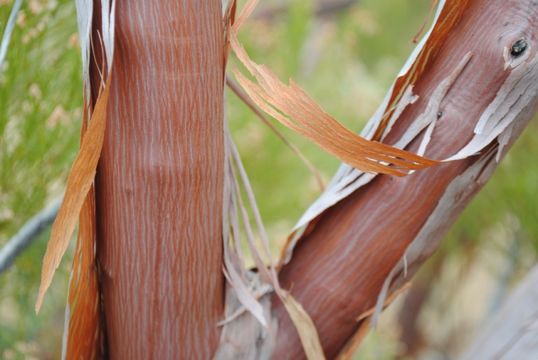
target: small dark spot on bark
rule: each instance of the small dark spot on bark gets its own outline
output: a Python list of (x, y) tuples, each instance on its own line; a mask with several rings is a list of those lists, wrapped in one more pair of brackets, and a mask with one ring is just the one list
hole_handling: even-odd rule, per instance
[(506, 22), (502, 25), (505, 27), (509, 25), (511, 23), (507, 21), (508, 22)]
[(512, 57), (516, 58), (520, 56), (525, 52), (528, 47), (528, 44), (526, 40), (524, 39), (520, 39), (513, 44), (511, 48), (511, 53)]
[(443, 116), (443, 112), (441, 111), (440, 110), (437, 114), (437, 120), (438, 120)]
[(263, 338), (261, 333), (260, 332), (256, 338), (256, 348), (258, 351), (258, 352), (262, 349), (264, 342), (264, 338)]

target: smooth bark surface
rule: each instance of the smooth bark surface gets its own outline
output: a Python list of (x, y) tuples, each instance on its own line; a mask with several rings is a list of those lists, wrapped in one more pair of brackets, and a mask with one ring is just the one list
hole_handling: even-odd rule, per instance
[(216, 324), (222, 318), (224, 297), (222, 267), (223, 129), (223, 32), (220, 0), (200, 1), (192, 0), (151, 2), (138, 0), (119, 0), (117, 4), (115, 53), (106, 137), (96, 181), (97, 201), (98, 256), (101, 269), (101, 283), (109, 356), (113, 359), (140, 359), (211, 358), (219, 341), (219, 330)]
[[(484, 154), (458, 161), (443, 163), (430, 169), (419, 171), (404, 178), (380, 176), (322, 214), (313, 228), (297, 245), (292, 259), (280, 272), (280, 282), (304, 307), (313, 319), (318, 331), (327, 357), (334, 358), (352, 336), (360, 324), (354, 319), (374, 306), (387, 276), (402, 258), (406, 249), (428, 224), (428, 239), (432, 245), (425, 249), (419, 261), (410, 265), (410, 273), (435, 250), (437, 241), (446, 231), (487, 179), (496, 165), (495, 157)], [(451, 156), (467, 144), (481, 115), (494, 99), (511, 71), (505, 67), (506, 48), (510, 49), (514, 42), (523, 37), (530, 42), (531, 59), (536, 55), (538, 32), (538, 1), (473, 0), (463, 17), (452, 31), (433, 64), (417, 82), (413, 92), (421, 97), (417, 102), (407, 107), (384, 141), (393, 144), (408, 126), (425, 110), (434, 91), (470, 51), (473, 57), (441, 102), (437, 124), (425, 156), (435, 159), (443, 159)], [(299, 339), (281, 303), (276, 298), (273, 302), (275, 315), (280, 321), (275, 359), (296, 359), (305, 357)], [(519, 134), (534, 112), (536, 101), (535, 97), (531, 104), (521, 112), (508, 144)], [(452, 195), (443, 197), (448, 187), (459, 177), (469, 174), (467, 183), (457, 185)], [(421, 136), (408, 149), (416, 151), (420, 142)], [(431, 217), (439, 206), (441, 217)], [(474, 166), (479, 166), (474, 173), (467, 172)]]

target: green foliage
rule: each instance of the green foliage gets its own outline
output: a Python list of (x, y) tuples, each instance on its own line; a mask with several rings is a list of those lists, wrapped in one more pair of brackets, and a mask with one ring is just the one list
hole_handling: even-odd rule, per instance
[[(0, 70), (0, 179), (0, 247), (30, 217), (36, 213), (49, 201), (63, 192), (63, 180), (74, 156), (77, 145), (81, 110), (81, 67), (80, 56), (76, 40), (76, 24), (73, 1), (27, 1), (18, 16), (4, 68)], [(15, 265), (0, 277), (0, 359), (23, 358), (35, 356), (57, 357), (63, 319), (63, 305), (66, 294), (68, 259), (62, 268), (46, 305), (38, 318), (33, 310), (40, 277), (40, 265), (46, 241), (45, 235), (18, 259)], [(11, 3), (0, 2), (0, 26), (3, 30), (11, 8)]]

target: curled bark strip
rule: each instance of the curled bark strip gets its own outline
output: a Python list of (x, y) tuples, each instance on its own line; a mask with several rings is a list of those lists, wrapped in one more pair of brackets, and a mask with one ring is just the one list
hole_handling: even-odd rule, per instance
[(255, 78), (256, 82), (250, 81), (238, 71), (234, 72), (239, 83), (252, 100), (265, 112), (289, 128), (306, 137), (328, 152), (350, 165), (368, 172), (389, 174), (399, 176), (405, 176), (408, 170), (421, 169), (432, 165), (436, 162), (384, 144), (368, 140), (356, 134), (345, 127), (329, 115), (317, 104), (296, 84), (292, 82), (288, 85), (283, 84), (266, 66), (255, 64), (237, 40), (236, 35), (232, 32), (230, 39), (232, 49), (240, 61)]
[(384, 113), (380, 119), (376, 130), (373, 139), (378, 139), (384, 134), (387, 123), (401, 98), (404, 93), (406, 88), (416, 82), (434, 60), (442, 48), (445, 40), (449, 35), (453, 27), (457, 25), (470, 3), (470, 0), (440, 0), (439, 6), (434, 18), (432, 26), (417, 46), (400, 72), (387, 98), (387, 103), (382, 105)]
[(253, 102), (261, 109), (287, 127), (306, 137), (328, 152), (354, 167), (368, 172), (389, 174), (399, 176), (407, 175), (407, 170), (421, 169), (432, 165), (436, 162), (399, 149), (364, 138), (349, 130), (329, 115), (298, 86), (292, 82), (288, 85), (283, 84), (266, 66), (257, 64), (252, 61), (237, 39), (237, 31), (254, 9), (258, 0), (251, 0), (246, 3), (237, 19), (227, 34), (232, 49), (239, 60), (256, 80), (255, 82), (249, 80), (238, 71), (234, 72), (238, 81)]
[[(79, 214), (94, 180), (97, 165), (103, 144), (106, 125), (106, 109), (110, 91), (110, 87), (107, 83), (97, 102), (87, 130), (82, 140), (80, 151), (75, 160), (67, 180), (66, 190), (63, 201), (51, 231), (51, 235), (43, 261), (41, 282), (36, 303), (36, 313), (40, 309), (45, 293), (52, 282), (52, 278), (67, 248), (75, 227)], [(109, 74), (109, 81), (112, 76)]]
[[(81, 129), (81, 147), (68, 178), (66, 193), (53, 227), (43, 264), (42, 280), (36, 308), (40, 306), (43, 296), (66, 249), (78, 217), (79, 223), (78, 237), (69, 284), (69, 292), (65, 314), (65, 322), (62, 349), (62, 359), (80, 358), (89, 359), (105, 357), (102, 333), (101, 295), (99, 289), (96, 259), (96, 217), (94, 181), (97, 163), (100, 158), (106, 130), (106, 114), (110, 91), (111, 71), (113, 63), (115, 18), (115, 1), (104, 0), (94, 3), (89, 0), (77, 0), (76, 4), (83, 66), (84, 93), (83, 119)], [(90, 57), (91, 51), (92, 23), (98, 23), (94, 17), (94, 5), (100, 17), (100, 25), (95, 25), (95, 34), (99, 39), (100, 48), (94, 48), (93, 62)], [(90, 76), (90, 65), (92, 61), (96, 71), (93, 90)], [(101, 55), (100, 64), (96, 64), (96, 51)], [(92, 89), (95, 95), (95, 103), (92, 102)]]
[[(247, 272), (238, 265), (243, 263), (238, 223), (241, 216), (244, 227), (248, 247), (260, 273), (260, 279), (264, 281), (266, 285), (271, 285), (275, 292), (286, 308), (299, 334), (307, 355), (311, 359), (323, 359), (324, 357), (318, 335), (310, 317), (293, 297), (280, 288), (273, 261), (269, 249), (268, 238), (263, 225), (250, 184), (239, 155), (228, 132), (226, 132), (226, 168), (223, 225), (225, 254), (225, 273), (231, 287), (227, 291), (233, 290), (241, 304), (264, 326), (268, 326), (267, 317), (260, 313), (261, 304), (253, 298), (253, 293), (247, 289), (244, 282)], [(235, 32), (252, 11), (257, 1), (251, 0), (245, 5), (236, 23), (234, 25), (235, 0), (229, 4), (225, 22), (234, 26), (226, 32), (226, 39), (230, 41), (235, 52), (240, 51), (239, 58), (249, 60), (247, 55), (237, 41)], [(242, 183), (249, 200), (248, 204), (254, 215), (258, 232), (262, 245), (261, 249), (255, 245), (254, 233), (251, 228), (247, 210), (242, 200), (238, 179)], [(246, 79), (242, 78), (243, 86), (254, 103), (267, 112), (267, 107), (259, 98), (256, 93), (250, 93), (245, 86)], [(273, 85), (280, 86), (279, 80), (266, 72), (270, 76), (264, 80), (272, 81)], [(260, 255), (263, 252), (269, 260), (269, 270), (265, 266)], [(258, 66), (251, 62), (244, 63), (249, 69)], [(278, 89), (271, 89), (271, 94), (279, 94)], [(235, 167), (240, 175), (239, 179), (235, 173)], [(393, 163), (398, 163), (400, 159), (395, 159)], [(227, 49), (225, 49), (225, 60), (227, 55)], [(268, 113), (275, 115), (271, 109)], [(287, 119), (284, 123), (290, 125)], [(305, 96), (307, 102), (311, 100)], [(232, 239), (234, 244), (229, 244)], [(236, 312), (234, 316), (240, 313)]]
[[(448, 1), (441, 0), (438, 7), (431, 27), (419, 43), (405, 64), (381, 105), (360, 134), (365, 138), (371, 140), (380, 139), (385, 142), (387, 135), (391, 133), (392, 127), (406, 109), (417, 101), (419, 97), (413, 93), (415, 85), (420, 77), (436, 59), (452, 29), (457, 25), (469, 5), (469, 0)], [(303, 234), (309, 231), (315, 224), (316, 218), (326, 210), (344, 199), (363, 186), (369, 183), (375, 176), (351, 167), (343, 163), (324, 192), (307, 210), (296, 224), (287, 244), (282, 252), (281, 263), (286, 264), (291, 258), (293, 249)]]
[[(246, 309), (264, 327), (270, 327), (270, 317), (262, 311), (263, 305), (255, 296), (261, 291), (263, 295), (268, 289), (273, 290), (284, 305), (300, 336), (302, 344), (309, 359), (323, 359), (324, 357), (318, 334), (310, 317), (303, 308), (288, 292), (281, 290), (268, 246), (268, 239), (260, 217), (250, 184), (238, 153), (228, 132), (227, 134), (226, 148), (227, 158), (227, 174), (226, 178), (232, 188), (225, 191), (223, 232), (224, 230), (224, 243), (225, 275), (230, 285), (227, 289), (227, 300), (230, 292), (234, 292), (233, 297), (244, 306), (228, 314), (222, 324), (226, 324), (237, 321)], [(254, 277), (240, 265), (243, 261), (241, 248), (239, 222), (240, 217), (244, 227), (248, 248), (258, 268), (259, 276)], [(261, 250), (255, 243), (255, 233), (251, 227), (247, 209), (241, 197), (240, 184), (242, 184), (249, 199), (248, 204), (255, 216), (257, 227), (257, 234), (263, 242)], [(266, 268), (261, 258), (263, 252), (269, 259), (269, 269)], [(234, 168), (237, 168), (240, 175), (238, 179)], [(221, 334), (221, 343), (225, 337), (230, 335)], [(236, 244), (230, 244), (231, 240)], [(251, 288), (246, 285), (247, 281)]]
[(66, 309), (62, 359), (95, 359), (103, 357), (101, 342), (102, 341), (100, 295), (98, 281), (98, 271), (95, 259), (96, 255), (95, 248), (95, 194), (92, 186), (87, 196), (80, 213), (79, 228), (77, 243), (73, 259), (73, 267), (70, 277), (68, 301)]
[[(92, 185), (83, 203), (79, 217), (79, 226), (76, 246), (73, 258), (72, 268), (69, 281), (69, 289), (64, 322), (64, 331), (62, 345), (62, 359), (70, 359), (74, 358), (85, 359), (97, 359), (105, 356), (105, 350), (103, 346), (103, 325), (101, 317), (100, 295), (98, 280), (98, 272), (96, 260), (96, 242), (95, 189)], [(90, 101), (85, 95), (85, 100), (81, 130), (81, 139), (87, 132), (89, 111), (87, 107)]]
[[(114, 44), (115, 0), (102, 0), (100, 4), (102, 10), (101, 23), (101, 38), (104, 49), (107, 69), (108, 69), (106, 79), (101, 77), (101, 83), (98, 90), (98, 95), (87, 130), (84, 133), (81, 141), (80, 150), (76, 157), (68, 176), (65, 194), (57, 216), (52, 226), (51, 235), (43, 261), (41, 280), (35, 308), (37, 313), (40, 308), (45, 294), (52, 281), (53, 276), (67, 248), (83, 205), (94, 181), (97, 165), (103, 145), (106, 126), (106, 113), (110, 91), (111, 71), (113, 62)], [(89, 37), (89, 29), (92, 19), (92, 13), (90, 9), (93, 5), (89, 1), (81, 0), (76, 4), (79, 16), (81, 35)], [(85, 66), (89, 66), (89, 39), (85, 38), (81, 43), (83, 57)], [(84, 76), (89, 75), (88, 71), (84, 69)], [(85, 78), (86, 87), (89, 80)], [(89, 91), (84, 94), (89, 96)], [(100, 68), (104, 71), (104, 66)]]
[(308, 360), (324, 360), (325, 357), (316, 328), (311, 318), (299, 302), (297, 302), (289, 292), (280, 291), (279, 296), (286, 309), (288, 314), (293, 322), (297, 331), (298, 331), (302, 346)]
[(288, 140), (267, 118), (234, 80), (227, 76), (226, 79), (226, 83), (231, 90), (247, 105), (262, 122), (271, 129), (278, 138), (300, 159), (309, 170), (316, 180), (321, 191), (324, 191), (325, 185), (322, 176), (315, 166), (314, 166), (300, 150), (300, 149)]
[[(404, 133), (395, 142), (395, 147), (403, 149), (407, 147), (426, 129), (425, 133), (416, 154), (423, 155), (431, 139), (432, 134), (439, 117), (441, 104), (447, 95), (452, 86), (460, 76), (472, 57), (472, 53), (467, 52), (447, 77), (443, 79), (430, 96), (425, 110), (406, 128)], [(286, 263), (290, 261), (294, 248), (305, 230), (310, 226), (314, 225), (316, 217), (329, 206), (333, 205), (354, 191), (367, 184), (374, 179), (375, 175), (359, 173), (349, 180), (339, 176), (341, 169), (323, 194), (306, 211), (295, 226), (294, 231), (288, 240), (282, 251), (281, 263)], [(383, 134), (383, 138), (387, 136), (398, 118), (409, 105), (417, 102), (418, 96), (413, 94), (410, 86), (398, 104), (392, 117), (398, 116), (391, 120), (386, 128), (388, 132)], [(357, 169), (352, 169), (351, 173), (357, 173)]]

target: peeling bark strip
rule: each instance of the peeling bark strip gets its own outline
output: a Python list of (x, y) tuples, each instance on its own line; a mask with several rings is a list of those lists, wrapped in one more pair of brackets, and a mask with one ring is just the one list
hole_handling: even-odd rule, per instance
[[(36, 302), (36, 313), (40, 308), (46, 292), (52, 281), (53, 276), (67, 248), (83, 206), (88, 203), (91, 198), (87, 195), (91, 192), (101, 151), (103, 146), (107, 120), (106, 115), (109, 96), (110, 92), (111, 66), (113, 62), (114, 44), (114, 25), (115, 1), (102, 0), (95, 5), (103, 9), (99, 42), (104, 50), (104, 55), (101, 60), (100, 76), (96, 80), (93, 90), (95, 94), (95, 101), (90, 123), (86, 125), (87, 113), (84, 113), (80, 150), (76, 157), (68, 176), (65, 195), (51, 230), (51, 235), (43, 261), (40, 285)], [(87, 58), (89, 54), (88, 41), (82, 41), (81, 45), (83, 57), (83, 63), (87, 64)], [(81, 0), (77, 5), (77, 10), (81, 10), (79, 6), (83, 3), (82, 8), (87, 6), (92, 7), (88, 0)], [(81, 34), (89, 34), (89, 29), (80, 24)], [(85, 86), (88, 87), (88, 79), (84, 78)], [(91, 12), (89, 12), (86, 20), (91, 19)], [(90, 109), (85, 101), (85, 111)]]
[[(398, 91), (405, 95), (393, 106), (385, 107), (364, 132), (375, 135), (377, 129), (384, 127), (377, 136), (390, 144), (399, 144), (418, 119), (429, 118), (408, 139), (400, 144), (410, 151), (418, 151), (421, 145), (426, 157), (440, 160), (449, 158), (460, 159), (417, 172), (403, 179), (361, 173), (344, 166), (328, 187), (326, 192), (300, 222), (297, 234), (288, 247), (280, 274), (280, 282), (310, 314), (317, 328), (327, 357), (333, 359), (368, 319), (356, 322), (357, 317), (374, 306), (383, 287), (386, 295), (398, 287), (437, 247), (440, 239), (471, 199), (488, 179), (497, 165), (496, 158), (503, 155), (521, 132), (536, 110), (538, 85), (538, 2), (531, 0), (476, 0), (447, 2), (438, 20), (439, 26), (446, 24), (446, 18), (460, 7), (465, 10), (442, 39), (435, 29), (430, 35), (437, 39), (435, 56), (429, 58), (417, 76)], [(275, 300), (273, 304), (274, 314), (279, 320), (278, 344), (273, 358), (304, 358), (300, 341), (281, 303)], [(439, 90), (444, 81), (450, 77), (469, 54), (473, 55), (446, 92)], [(391, 125), (382, 114), (392, 114), (392, 109), (399, 109), (401, 114)], [(512, 48), (522, 38), (529, 46), (521, 53), (520, 41), (516, 52)], [(434, 111), (437, 116), (425, 116)]]
[(223, 147), (223, 55), (224, 43), (220, 0), (165, 0), (156, 2), (136, 0), (117, 0), (115, 59), (108, 112), (108, 126), (96, 181), (98, 258), (102, 271), (100, 280), (103, 296), (109, 356), (113, 359), (137, 359), (212, 358), (219, 341), (219, 329), (216, 325), (223, 315), (224, 288), (222, 249)]
[(276, 319), (271, 319), (271, 295), (266, 293), (261, 297), (260, 301), (265, 317), (271, 320), (271, 323), (263, 325), (259, 320), (250, 313), (245, 311), (245, 307), (235, 295), (235, 290), (227, 286), (226, 293), (226, 318), (232, 319), (223, 328), (219, 345), (218, 350), (213, 359), (218, 360), (241, 359), (254, 359), (265, 360), (270, 358), (275, 346), (277, 327)]
[(267, 66), (256, 64), (248, 55), (237, 39), (237, 32), (241, 25), (253, 10), (258, 0), (249, 0), (245, 5), (229, 33), (230, 46), (240, 62), (255, 80), (251, 81), (237, 69), (233, 72), (239, 83), (252, 102), (262, 110), (282, 124), (312, 141), (326, 151), (348, 164), (363, 171), (401, 176), (407, 175), (409, 170), (422, 169), (435, 164), (436, 162), (379, 142), (366, 139), (348, 129), (324, 111), (305, 91), (292, 81), (287, 85), (281, 82), (278, 78)]

